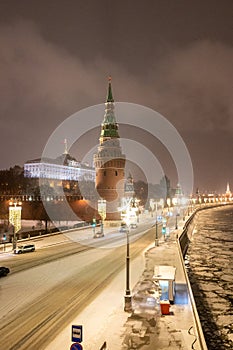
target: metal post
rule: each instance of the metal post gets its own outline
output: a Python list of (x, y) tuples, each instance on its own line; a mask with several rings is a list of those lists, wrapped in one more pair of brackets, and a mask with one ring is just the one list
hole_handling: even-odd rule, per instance
[(156, 224), (155, 222), (156, 230), (155, 245), (156, 246), (160, 245), (159, 244), (158, 235), (158, 222), (157, 207), (157, 201), (156, 203)]
[(104, 227), (103, 220), (101, 220), (101, 235), (104, 236)]
[(127, 242), (126, 259), (126, 285), (125, 300), (124, 311), (129, 312), (133, 311), (132, 310), (132, 299), (130, 289), (130, 262), (129, 245), (129, 234), (128, 232), (126, 233), (127, 237)]
[(159, 245), (158, 234), (158, 225), (157, 216), (156, 218), (156, 233), (155, 246), (158, 246)]
[(13, 243), (12, 241), (13, 245), (13, 250), (16, 249), (17, 245), (17, 242), (15, 229), (14, 225), (12, 225), (13, 231)]
[(176, 224), (175, 229), (178, 229), (177, 217), (178, 215), (176, 213)]

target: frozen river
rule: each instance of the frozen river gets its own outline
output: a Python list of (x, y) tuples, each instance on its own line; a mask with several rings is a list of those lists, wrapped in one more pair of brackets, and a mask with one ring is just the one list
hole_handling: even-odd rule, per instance
[(191, 225), (189, 235), (191, 241), (186, 258), (188, 262), (188, 272), (198, 311), (209, 350), (217, 350), (233, 349), (233, 206), (227, 206), (201, 211), (196, 215), (194, 223)]

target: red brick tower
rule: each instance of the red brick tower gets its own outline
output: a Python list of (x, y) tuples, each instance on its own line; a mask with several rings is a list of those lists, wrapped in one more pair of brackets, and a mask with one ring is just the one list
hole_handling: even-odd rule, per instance
[(108, 92), (105, 107), (105, 112), (104, 119), (101, 125), (101, 132), (99, 140), (98, 152), (94, 156), (94, 164), (96, 171), (96, 188), (101, 198), (105, 200), (107, 205), (106, 210), (107, 213), (106, 220), (111, 221), (121, 220), (121, 214), (118, 209), (120, 205), (122, 197), (124, 196), (124, 178), (125, 156), (122, 152), (119, 139), (118, 126), (115, 116), (114, 109), (114, 101), (112, 93), (111, 81), (111, 77), (109, 77)]

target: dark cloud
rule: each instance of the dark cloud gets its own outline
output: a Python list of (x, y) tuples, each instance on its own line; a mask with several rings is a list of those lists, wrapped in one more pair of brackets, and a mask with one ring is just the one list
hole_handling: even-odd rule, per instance
[(233, 101), (232, 100), (232, 86), (233, 72), (232, 68), (233, 56), (233, 48), (226, 44), (216, 43), (205, 41), (198, 41), (172, 52), (158, 64), (155, 71), (156, 79), (155, 84), (157, 88), (155, 92), (155, 97), (158, 108), (168, 115), (170, 120), (180, 129), (201, 129), (210, 131), (213, 130), (228, 130), (233, 127), (232, 120)]
[[(112, 57), (106, 45), (106, 52), (92, 52), (85, 61), (82, 55), (78, 53), (78, 43), (75, 52), (45, 37), (38, 25), (33, 21), (20, 19), (0, 26), (0, 69), (1, 77), (0, 81), (1, 149), (1, 168), (12, 166), (17, 163), (22, 164), (28, 159), (40, 156), (44, 145), (52, 132), (63, 120), (73, 113), (85, 107), (95, 104), (104, 102), (106, 91), (106, 79), (109, 73), (113, 76), (113, 88), (115, 99), (119, 101), (133, 102), (153, 108), (162, 114), (171, 121), (188, 143), (195, 164), (197, 159), (198, 141), (187, 136), (193, 132), (197, 135), (200, 130), (209, 138), (210, 146), (212, 141), (212, 134), (232, 133), (232, 87), (233, 75), (232, 71), (233, 49), (228, 42), (223, 42), (204, 39), (172, 46), (164, 51), (160, 48), (160, 54), (156, 56), (156, 42), (151, 42), (151, 64), (147, 65), (140, 61), (140, 71), (138, 75), (129, 68), (130, 64), (123, 52), (118, 52), (118, 58), (121, 54), (126, 61)], [(141, 48), (136, 46), (135, 54)], [(115, 41), (113, 36), (110, 41)]]

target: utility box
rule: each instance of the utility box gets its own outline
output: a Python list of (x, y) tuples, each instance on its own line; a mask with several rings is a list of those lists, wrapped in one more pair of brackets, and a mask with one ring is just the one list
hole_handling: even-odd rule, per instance
[(170, 313), (170, 302), (167, 300), (161, 300), (160, 303), (161, 314), (164, 315), (169, 315)]
[(175, 294), (175, 280), (176, 268), (173, 266), (159, 265), (154, 266), (154, 271), (153, 280), (158, 281), (161, 289), (161, 300), (169, 300), (171, 304), (172, 303), (174, 302)]

